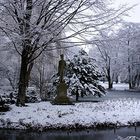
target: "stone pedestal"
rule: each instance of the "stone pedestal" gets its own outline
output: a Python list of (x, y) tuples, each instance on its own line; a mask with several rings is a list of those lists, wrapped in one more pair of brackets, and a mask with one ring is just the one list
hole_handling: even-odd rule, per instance
[(53, 102), (53, 104), (60, 105), (67, 105), (72, 104), (72, 103), (68, 97), (67, 96), (67, 86), (65, 82), (60, 82), (58, 86), (57, 87), (57, 96), (55, 98)]

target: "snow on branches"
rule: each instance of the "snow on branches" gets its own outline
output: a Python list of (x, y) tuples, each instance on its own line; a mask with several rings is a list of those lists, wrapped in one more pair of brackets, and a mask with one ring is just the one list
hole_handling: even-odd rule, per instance
[[(89, 57), (87, 53), (83, 50), (80, 50), (78, 54), (74, 56), (71, 60), (67, 60), (67, 67), (65, 71), (65, 80), (68, 86), (68, 93), (71, 95), (76, 95), (77, 99), (79, 96), (79, 94), (82, 98), (84, 95), (88, 95), (91, 94), (99, 97), (105, 94), (105, 90), (99, 83), (99, 79), (101, 76), (95, 64), (94, 65), (95, 61), (94, 59)], [(57, 74), (53, 76), (54, 84), (54, 86), (57, 86), (58, 81), (59, 83), (59, 79), (57, 75)]]

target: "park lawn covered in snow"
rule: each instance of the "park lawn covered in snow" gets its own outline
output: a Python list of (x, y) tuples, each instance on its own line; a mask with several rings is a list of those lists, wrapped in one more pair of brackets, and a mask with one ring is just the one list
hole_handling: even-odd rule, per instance
[[(114, 83), (113, 82), (113, 86), (112, 90), (129, 90), (129, 84), (125, 83), (116, 83), (118, 84)], [(107, 89), (108, 87), (108, 83), (106, 81), (105, 83), (101, 82), (100, 83), (103, 87)]]
[(18, 107), (14, 105), (11, 105), (11, 109), (10, 111), (0, 115), (0, 128), (26, 129), (40, 130), (51, 129), (57, 129), (64, 128), (68, 129), (77, 128), (84, 128), (104, 126), (116, 126), (125, 126), (134, 124), (136, 122), (140, 122), (140, 100), (134, 98), (132, 99), (128, 99), (108, 100), (101, 102), (83, 102), (75, 103), (75, 105), (53, 105), (49, 102), (31, 103), (26, 107)]

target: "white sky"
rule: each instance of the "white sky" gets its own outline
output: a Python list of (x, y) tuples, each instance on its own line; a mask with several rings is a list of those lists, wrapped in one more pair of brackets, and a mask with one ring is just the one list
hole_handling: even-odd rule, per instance
[[(116, 7), (116, 9), (119, 5), (122, 6), (120, 5), (125, 5), (126, 4), (130, 7), (136, 4), (138, 5), (136, 6), (132, 9), (129, 11), (129, 16), (124, 18), (124, 20), (128, 21), (129, 22), (135, 22), (140, 23), (140, 0), (111, 0), (112, 4), (113, 2), (114, 7)], [(83, 46), (83, 47), (88, 53), (90, 45), (88, 46)]]
[(119, 6), (117, 5), (129, 4), (127, 5), (131, 6), (135, 4), (139, 4), (137, 6), (132, 9), (129, 13), (130, 16), (125, 18), (126, 21), (135, 22), (140, 22), (140, 0), (112, 0), (112, 2), (115, 1), (115, 5)]

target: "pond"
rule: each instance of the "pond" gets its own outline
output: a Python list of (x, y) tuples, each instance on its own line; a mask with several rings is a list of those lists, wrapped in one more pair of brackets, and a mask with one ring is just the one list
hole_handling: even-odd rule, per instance
[(77, 131), (56, 131), (38, 132), (32, 132), (17, 130), (0, 130), (0, 140), (116, 140), (118, 136), (120, 136), (124, 138), (130, 136), (136, 136), (140, 138), (140, 127), (137, 127), (136, 129), (133, 127), (121, 127), (123, 128), (116, 129), (116, 131), (114, 131), (114, 129), (95, 130), (91, 130)]

